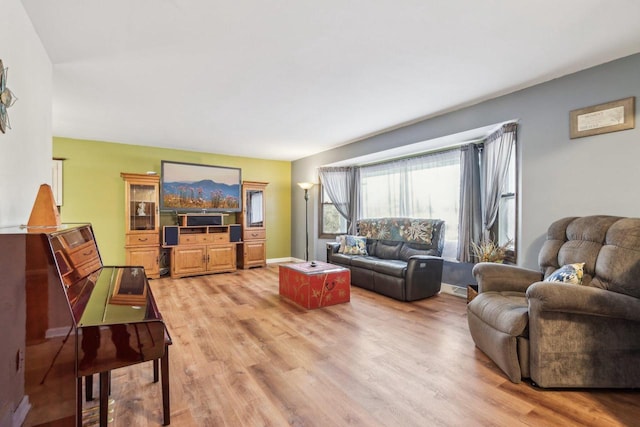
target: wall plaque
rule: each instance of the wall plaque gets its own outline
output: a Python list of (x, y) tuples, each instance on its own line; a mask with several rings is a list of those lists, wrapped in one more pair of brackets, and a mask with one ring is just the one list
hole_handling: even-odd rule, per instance
[(635, 96), (623, 99), (601, 104), (585, 108), (574, 110), (570, 112), (570, 139), (624, 130), (635, 128)]

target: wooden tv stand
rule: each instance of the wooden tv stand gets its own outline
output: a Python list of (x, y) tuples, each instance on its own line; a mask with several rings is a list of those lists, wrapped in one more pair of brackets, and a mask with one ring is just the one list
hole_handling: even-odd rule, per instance
[(196, 275), (236, 271), (236, 243), (230, 241), (230, 225), (212, 225), (208, 226), (178, 226), (178, 244), (174, 246), (163, 246), (171, 248), (170, 274), (172, 278), (177, 278)]

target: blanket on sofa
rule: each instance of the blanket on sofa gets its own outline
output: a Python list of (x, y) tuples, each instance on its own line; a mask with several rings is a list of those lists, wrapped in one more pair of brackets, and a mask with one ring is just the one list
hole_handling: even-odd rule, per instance
[(362, 219), (358, 221), (358, 235), (372, 239), (383, 240), (402, 241), (412, 243), (432, 244), (433, 233), (436, 223), (440, 220), (426, 219), (402, 218), (392, 218), (386, 217), (382, 218)]

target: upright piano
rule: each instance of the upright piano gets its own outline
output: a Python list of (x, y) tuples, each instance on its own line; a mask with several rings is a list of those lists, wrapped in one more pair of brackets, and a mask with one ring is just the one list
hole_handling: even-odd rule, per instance
[[(2, 324), (2, 328), (11, 328), (12, 332), (3, 331), (3, 353), (16, 355), (16, 376), (9, 378), (12, 389), (10, 398), (26, 411), (24, 426), (83, 426), (83, 379), (100, 373), (100, 425), (106, 425), (109, 374), (111, 370), (152, 360), (156, 369), (159, 360), (162, 364), (164, 424), (169, 424), (168, 395), (168, 361), (167, 346), (169, 340), (165, 325), (153, 297), (143, 268), (135, 266), (104, 266), (90, 224), (62, 225), (50, 227), (20, 227), (0, 229), (0, 270), (4, 275), (2, 280), (15, 298), (11, 316), (17, 324), (10, 325)], [(24, 289), (18, 289), (22, 281)]]

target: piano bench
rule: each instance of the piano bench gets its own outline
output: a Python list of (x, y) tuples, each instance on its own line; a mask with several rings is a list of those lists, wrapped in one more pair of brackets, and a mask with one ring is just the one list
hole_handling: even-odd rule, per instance
[[(163, 412), (163, 425), (170, 425), (170, 401), (169, 397), (170, 393), (169, 382), (169, 346), (173, 343), (168, 333), (165, 330), (165, 349), (164, 356), (159, 359), (153, 359), (153, 381), (154, 383), (158, 382), (160, 373), (162, 382), (161, 386), (162, 390)], [(87, 402), (93, 400), (93, 375), (85, 376), (85, 396)], [(107, 371), (106, 376), (108, 383), (107, 387), (108, 391), (106, 396), (100, 396), (101, 401), (106, 402), (111, 391), (111, 371)], [(101, 383), (101, 391), (103, 386)]]
[(171, 337), (165, 328), (165, 349), (164, 356), (161, 358), (159, 363), (158, 359), (153, 360), (154, 378), (154, 382), (158, 382), (158, 366), (160, 363), (161, 373), (161, 378), (162, 382), (161, 386), (162, 390), (163, 410), (163, 417), (165, 426), (170, 424), (170, 398), (169, 375), (169, 347), (172, 343)]

